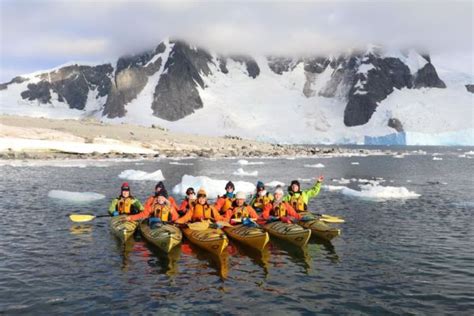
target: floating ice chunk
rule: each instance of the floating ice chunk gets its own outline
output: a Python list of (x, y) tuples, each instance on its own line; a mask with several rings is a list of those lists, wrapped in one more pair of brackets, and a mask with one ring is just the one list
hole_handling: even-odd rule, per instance
[[(185, 195), (185, 192), (188, 187), (193, 187), (196, 192), (201, 188), (205, 189), (209, 198), (214, 199), (219, 195), (225, 193), (225, 186), (228, 180), (220, 180), (214, 179), (204, 176), (198, 176), (184, 175), (180, 183), (173, 187), (173, 193), (177, 195)], [(241, 181), (237, 181), (233, 183), (235, 184), (236, 192), (241, 191), (248, 193), (253, 193), (255, 190), (255, 185), (249, 182)]]
[(298, 178), (297, 180), (301, 182), (312, 182), (313, 180), (314, 179), (306, 178)]
[(466, 155), (464, 154), (462, 154), (457, 156), (460, 158), (466, 158)]
[(193, 163), (179, 162), (177, 161), (173, 161), (169, 162), (169, 164), (173, 165), (177, 165), (190, 166), (195, 164)]
[(233, 175), (242, 176), (251, 176), (255, 177), (258, 176), (258, 171), (254, 171), (250, 172), (244, 171), (243, 168), (240, 168), (235, 171), (234, 170)]
[(165, 180), (161, 170), (158, 170), (154, 172), (150, 173), (144, 171), (138, 170), (129, 169), (121, 172), (118, 177), (122, 179), (138, 181), (161, 181)]
[(435, 157), (437, 156), (433, 157), (434, 162), (435, 161), (440, 161), (444, 159), (440, 157)]
[(474, 155), (474, 151), (469, 151), (467, 152), (463, 153), (466, 155)]
[(342, 178), (340, 179), (332, 179), (332, 181), (340, 184), (349, 184), (351, 181), (348, 179)]
[(284, 183), (279, 181), (272, 181), (268, 183), (265, 183), (265, 186), (270, 187), (284, 186)]
[(400, 159), (405, 157), (405, 155), (401, 154), (397, 155), (394, 155), (393, 158), (399, 158)]
[(346, 188), (345, 186), (341, 186), (327, 185), (323, 185), (322, 188), (329, 191), (340, 191), (344, 189), (345, 188)]
[(415, 192), (411, 191), (404, 187), (382, 186), (369, 184), (367, 185), (359, 185), (360, 191), (356, 190), (343, 186), (324, 186), (325, 189), (331, 191), (336, 191), (340, 192), (345, 195), (367, 200), (378, 201), (382, 201), (396, 199), (408, 199), (417, 198), (421, 195)]
[(247, 160), (241, 160), (237, 161), (237, 164), (244, 165), (263, 165), (264, 163), (265, 162), (255, 161), (250, 162)]
[(52, 190), (48, 192), (48, 197), (52, 198), (81, 203), (94, 201), (104, 199), (105, 197), (104, 195), (92, 192), (75, 192), (59, 190)]
[(359, 165), (359, 162), (351, 162), (351, 165)]
[(323, 164), (319, 163), (318, 164), (308, 165), (310, 164), (305, 164), (304, 167), (311, 168), (324, 168), (325, 166)]

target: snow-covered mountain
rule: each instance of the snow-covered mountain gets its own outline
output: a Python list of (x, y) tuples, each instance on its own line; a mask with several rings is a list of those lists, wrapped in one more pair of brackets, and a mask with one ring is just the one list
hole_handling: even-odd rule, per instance
[(104, 121), (118, 123), (125, 122), (149, 126), (158, 125), (171, 130), (211, 135), (233, 135), (269, 141), (293, 143), (339, 143), (451, 145), (474, 145), (473, 98), (474, 75), (457, 73), (436, 69), (428, 55), (411, 50), (403, 52), (392, 52), (373, 46), (362, 52), (350, 52), (336, 56), (320, 56), (299, 58), (258, 56), (225, 56), (209, 52), (181, 41), (165, 40), (154, 49), (140, 54), (122, 57), (115, 62), (98, 65), (72, 63), (49, 70), (16, 77), (9, 82), (0, 85), (0, 113), (55, 118), (75, 118), (94, 117)]

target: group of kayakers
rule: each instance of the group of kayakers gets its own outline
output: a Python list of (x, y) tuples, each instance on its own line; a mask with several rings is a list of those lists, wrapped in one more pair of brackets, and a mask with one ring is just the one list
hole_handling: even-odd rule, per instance
[(197, 192), (191, 187), (186, 190), (186, 195), (179, 207), (174, 199), (169, 195), (162, 180), (156, 184), (154, 194), (147, 199), (143, 206), (139, 200), (132, 196), (129, 184), (126, 182), (121, 185), (121, 194), (110, 203), (109, 212), (112, 216), (127, 215), (125, 220), (132, 221), (149, 218), (149, 222), (172, 222), (180, 224), (205, 220), (233, 222), (248, 218), (255, 220), (278, 220), (289, 222), (292, 218), (301, 219), (300, 212), (306, 212), (309, 200), (319, 194), (324, 177), (320, 176), (311, 188), (302, 191), (299, 180), (292, 180), (285, 196), (282, 186), (277, 186), (272, 194), (266, 191), (264, 183), (259, 180), (256, 185), (256, 192), (251, 198), (249, 203), (246, 203), (247, 195), (243, 192), (235, 192), (235, 185), (230, 180), (225, 187), (225, 193), (217, 198), (215, 203), (211, 204), (208, 199), (206, 189), (200, 188)]

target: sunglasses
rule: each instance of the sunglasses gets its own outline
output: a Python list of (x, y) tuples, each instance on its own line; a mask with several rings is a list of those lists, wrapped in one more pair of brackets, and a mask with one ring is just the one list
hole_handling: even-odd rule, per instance
[(202, 198), (202, 197), (206, 198), (207, 196), (204, 194), (199, 194), (198, 193), (197, 198)]
[(189, 191), (191, 192), (187, 192), (187, 195), (193, 195), (196, 193), (193, 191)]

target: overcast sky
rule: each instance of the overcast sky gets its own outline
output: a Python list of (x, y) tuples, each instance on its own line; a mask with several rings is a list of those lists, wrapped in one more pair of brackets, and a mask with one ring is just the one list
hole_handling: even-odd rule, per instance
[(19, 74), (50, 68), (69, 61), (79, 61), (94, 62), (111, 61), (121, 55), (138, 52), (155, 47), (163, 38), (170, 37), (182, 38), (203, 47), (222, 53), (236, 53), (294, 55), (310, 55), (336, 53), (372, 43), (391, 48), (413, 47), (430, 52), (441, 65), (473, 73), (474, 40), (473, 35), (473, 1), (384, 1), (263, 1), (203, 2), (175, 1), (67, 0), (1, 0), (0, 45), (1, 60), (0, 67), (0, 82), (4, 82)]

